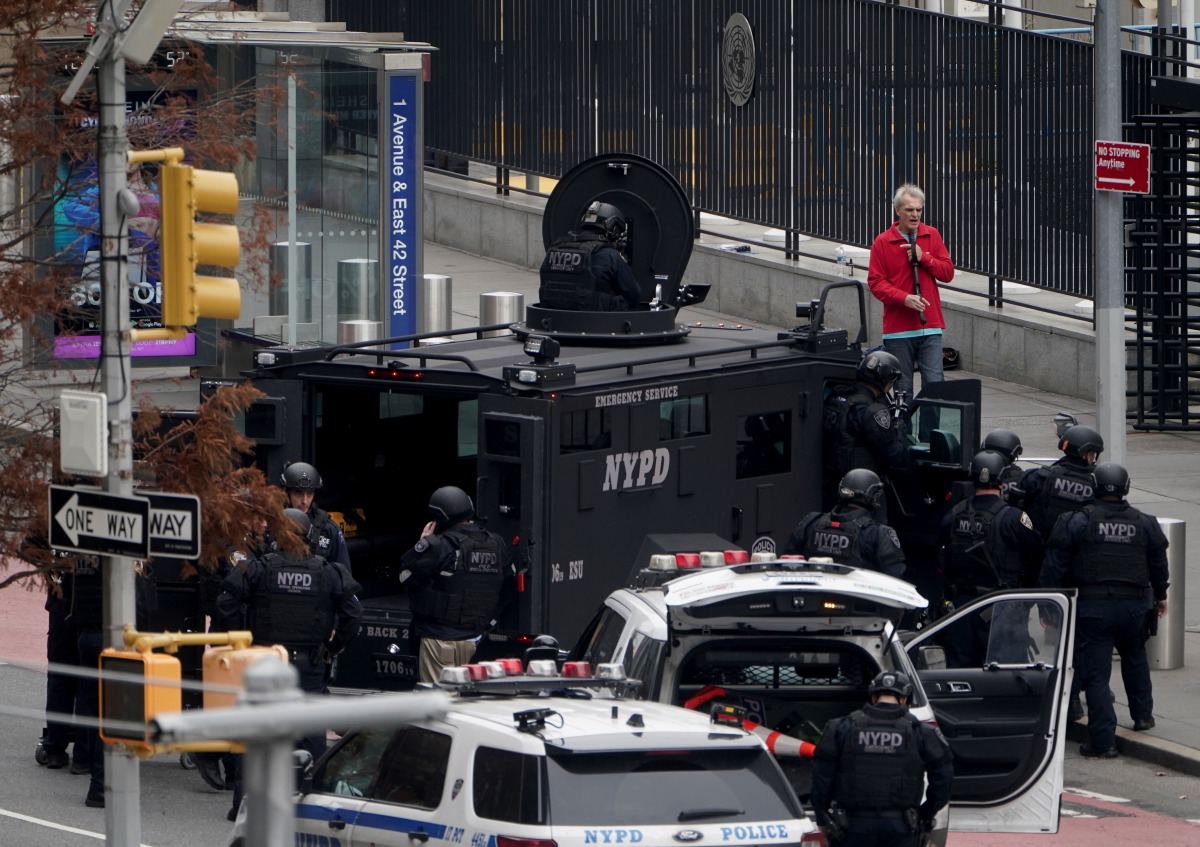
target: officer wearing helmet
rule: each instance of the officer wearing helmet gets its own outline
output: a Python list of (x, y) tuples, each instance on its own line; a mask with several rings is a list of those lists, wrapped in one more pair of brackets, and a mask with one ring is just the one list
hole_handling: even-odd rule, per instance
[(1009, 490), (1019, 481), (1024, 472), (1016, 463), (1023, 451), (1021, 440), (1015, 432), (1007, 429), (996, 429), (987, 433), (981, 442), (980, 451), (994, 451), (1003, 457), (1005, 464), (1003, 472), (997, 481), (1003, 498), (1007, 498)]
[(954, 773), (952, 754), (936, 725), (924, 724), (909, 712), (908, 702), (914, 687), (905, 673), (886, 669), (875, 676), (869, 685), (869, 704), (845, 717), (832, 719), (825, 727), (816, 749), (811, 782), (811, 801), (819, 823), (832, 844), (908, 847), (925, 841), (921, 835), (932, 830), (935, 815), (949, 802)]
[(312, 549), (315, 554), (329, 560), (338, 562), (349, 570), (351, 566), (344, 534), (328, 513), (315, 505), (315, 494), (322, 486), (322, 478), (314, 466), (304, 462), (293, 462), (286, 465), (281, 475), (280, 484), (285, 490), (289, 507), (297, 509), (306, 514), (312, 523)]
[[(228, 620), (244, 619), (257, 644), (281, 644), (288, 651), (290, 662), (298, 670), (301, 690), (312, 693), (325, 693), (327, 664), (357, 635), (361, 624), (362, 608), (357, 596), (360, 587), (345, 566), (310, 552), (294, 553), (280, 549), (276, 543), (260, 557), (248, 558), (239, 566), (230, 569), (216, 602), (217, 611)], [(289, 507), (284, 513), (297, 533), (311, 545), (315, 527), (303, 511)], [(325, 751), (325, 733), (300, 740), (301, 747), (317, 758)]]
[[(915, 467), (907, 445), (906, 422), (902, 407), (893, 390), (900, 373), (900, 364), (894, 355), (877, 349), (868, 353), (857, 367), (855, 384), (836, 386), (825, 403), (823, 420), (824, 440), (824, 476), (827, 505), (836, 501), (841, 479), (853, 469), (866, 469), (876, 473), (885, 483), (889, 477), (910, 475)], [(886, 522), (885, 497), (881, 499), (875, 517)]]
[[(938, 533), (947, 598), (958, 605), (994, 590), (1035, 585), (1044, 550), (1042, 540), (1025, 511), (1004, 503), (999, 485), (1007, 464), (1004, 456), (995, 451), (982, 450), (973, 457), (969, 472), (975, 495), (956, 504), (943, 520)], [(982, 614), (969, 616), (951, 626), (943, 643), (949, 667), (980, 667), (987, 662), (1025, 662), (1029, 657), (1028, 608), (1005, 603), (989, 612), (987, 620)]]
[(1075, 425), (1066, 429), (1059, 440), (1059, 447), (1064, 456), (1048, 467), (1035, 468), (1026, 472), (1009, 492), (1009, 501), (1025, 509), (1043, 540), (1047, 539), (1059, 516), (1067, 512), (1076, 510), (1091, 502), (1093, 497), (1093, 469), (1104, 448), (1103, 439), (1095, 429), (1084, 425)]
[(419, 677), (422, 682), (437, 682), (444, 667), (461, 665), (469, 662), (483, 633), (493, 625), (511, 591), (512, 557), (503, 539), (474, 522), (474, 507), (471, 499), (461, 488), (446, 486), (436, 490), (430, 498), (428, 510), (434, 519), (426, 524), (416, 545), (402, 556), (400, 581), (409, 593), (414, 633), (419, 639)]
[(853, 469), (843, 477), (838, 487), (839, 503), (829, 513), (812, 512), (804, 518), (792, 533), (784, 549), (784, 555), (800, 554), (806, 558), (829, 557), (838, 563), (877, 571), (902, 579), (905, 574), (905, 560), (896, 532), (890, 527), (876, 522), (871, 516), (883, 497), (883, 484), (873, 470)]
[(1112, 758), (1118, 755), (1115, 745), (1116, 716), (1109, 685), (1114, 647), (1119, 655), (1134, 730), (1143, 731), (1154, 727), (1152, 690), (1145, 641), (1158, 619), (1167, 613), (1168, 563), (1166, 553), (1168, 542), (1156, 518), (1138, 511), (1124, 499), (1130, 488), (1129, 475), (1123, 466), (1109, 461), (1094, 468), (1095, 502), (1060, 517), (1050, 535), (1039, 584), (1048, 587), (1077, 587), (1079, 592), (1074, 663), (1087, 706), (1089, 741), (1080, 748), (1082, 756)]
[(627, 223), (621, 210), (609, 203), (594, 203), (587, 212), (578, 231), (573, 231), (555, 240), (549, 249), (540, 269), (539, 306), (553, 309), (597, 311), (618, 311), (638, 308), (641, 300), (639, 284), (623, 254), (627, 244)]

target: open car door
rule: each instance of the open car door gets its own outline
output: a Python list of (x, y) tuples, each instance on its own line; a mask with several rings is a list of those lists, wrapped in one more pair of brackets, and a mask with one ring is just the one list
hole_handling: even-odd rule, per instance
[(1075, 589), (1012, 589), (984, 595), (923, 631), (906, 647), (955, 760), (955, 777), (948, 825), (951, 831), (1057, 833), (1061, 798), (1076, 608)]

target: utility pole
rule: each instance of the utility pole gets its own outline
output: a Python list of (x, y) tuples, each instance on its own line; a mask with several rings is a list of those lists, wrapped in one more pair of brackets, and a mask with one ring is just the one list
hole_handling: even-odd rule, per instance
[[(127, 23), (126, 15), (132, 0), (104, 0), (97, 7), (96, 30), (81, 67), (61, 99), (70, 104), (95, 66), (98, 107), (98, 163), (101, 252), (102, 317), (101, 380), (109, 405), (108, 473), (102, 485), (108, 495), (133, 497), (131, 346), (131, 329), (127, 275), (128, 241), (127, 215), (137, 211), (137, 202), (127, 187), (126, 58), (143, 63), (153, 54), (168, 24), (183, 3), (168, 0), (146, 5), (151, 11)], [(136, 847), (141, 844), (139, 760), (110, 745), (104, 751), (106, 843), (118, 847)], [(102, 556), (101, 565), (104, 576), (104, 646), (124, 649), (124, 626), (136, 622), (135, 561), (125, 556)]]
[[(1094, 194), (1094, 261), (1096, 270), (1094, 312), (1096, 337), (1097, 423), (1105, 442), (1105, 459), (1122, 464), (1126, 462), (1126, 388), (1124, 236), (1123, 193), (1098, 189)], [(1095, 139), (1119, 140), (1123, 137), (1121, 117), (1121, 55), (1120, 0), (1098, 0), (1095, 13), (1093, 60), (1095, 95)]]

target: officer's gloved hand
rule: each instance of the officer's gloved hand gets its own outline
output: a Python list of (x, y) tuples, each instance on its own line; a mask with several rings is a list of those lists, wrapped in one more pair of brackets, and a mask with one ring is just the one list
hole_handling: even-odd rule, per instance
[(921, 832), (927, 833), (933, 830), (937, 810), (931, 808), (926, 804), (922, 804), (918, 811), (918, 819)]

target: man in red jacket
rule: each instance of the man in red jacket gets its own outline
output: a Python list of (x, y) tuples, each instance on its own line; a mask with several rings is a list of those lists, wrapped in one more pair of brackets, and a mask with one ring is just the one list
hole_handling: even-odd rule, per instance
[[(942, 334), (945, 326), (937, 283), (952, 281), (955, 269), (942, 238), (936, 229), (921, 222), (925, 201), (925, 194), (917, 185), (903, 184), (894, 194), (895, 223), (874, 240), (870, 254), (868, 284), (872, 293), (883, 305), (883, 347), (900, 361), (901, 373), (894, 389), (912, 397), (914, 365), (920, 369), (923, 384), (943, 381), (942, 358)], [(914, 273), (919, 277), (919, 287), (914, 284)]]

